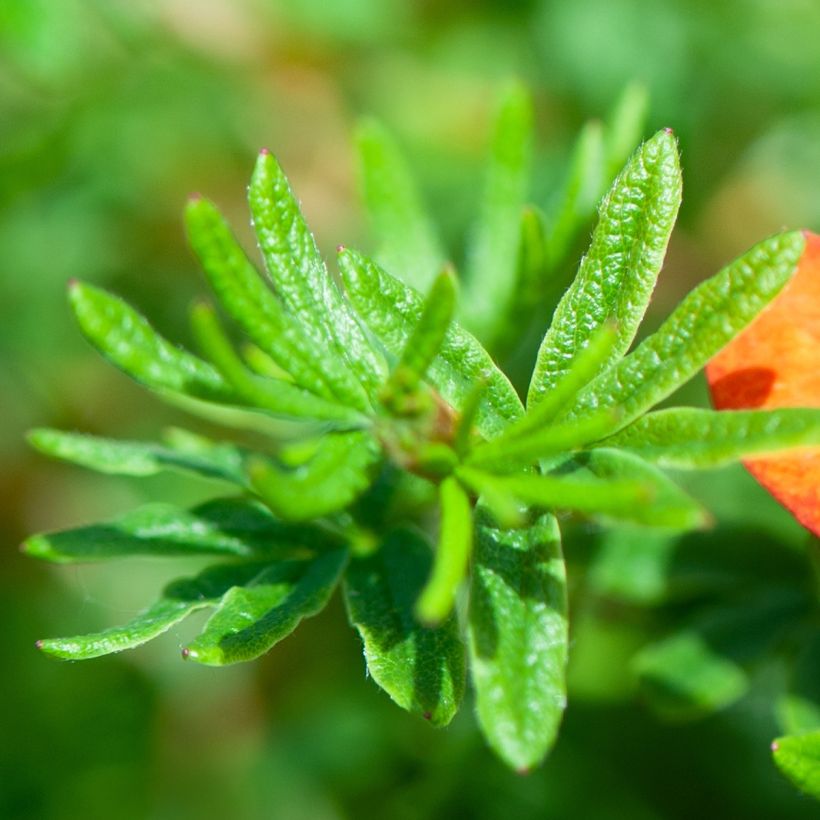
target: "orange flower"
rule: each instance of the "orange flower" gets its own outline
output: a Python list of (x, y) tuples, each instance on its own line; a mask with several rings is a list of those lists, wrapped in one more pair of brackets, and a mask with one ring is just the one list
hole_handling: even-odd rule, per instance
[[(781, 292), (759, 316), (709, 363), (705, 372), (716, 409), (771, 409), (785, 407), (820, 407), (820, 236), (806, 232), (806, 246), (794, 276)], [(750, 458), (743, 463), (754, 477), (808, 529), (820, 537), (820, 448), (807, 448), (785, 454)]]

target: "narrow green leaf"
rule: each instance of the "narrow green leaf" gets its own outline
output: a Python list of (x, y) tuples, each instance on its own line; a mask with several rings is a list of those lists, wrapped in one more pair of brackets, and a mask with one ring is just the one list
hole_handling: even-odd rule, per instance
[(776, 296), (792, 276), (806, 243), (801, 232), (789, 232), (772, 237), (760, 243), (713, 277), (695, 288), (679, 305), (657, 332), (645, 339), (631, 354), (600, 375), (582, 390), (570, 415), (578, 416), (598, 408), (618, 406), (624, 410), (622, 425), (626, 426), (691, 378), (727, 343), (754, 319), (757, 314)]
[(573, 245), (581, 227), (591, 219), (602, 193), (604, 152), (602, 124), (598, 121), (589, 121), (582, 128), (577, 138), (569, 160), (566, 180), (560, 195), (557, 208), (548, 220), (549, 228), (547, 235), (547, 261), (549, 269), (554, 269), (562, 262)]
[(248, 469), (252, 487), (275, 514), (288, 521), (304, 521), (329, 514), (345, 508), (371, 485), (375, 466), (381, 456), (380, 450), (370, 435), (364, 431), (325, 435), (309, 459), (303, 463), (287, 467), (278, 465), (271, 460), (258, 457), (249, 461)]
[[(496, 366), (489, 355), (475, 338), (453, 322), (428, 372), (428, 380), (453, 407), (461, 410), (477, 381), (485, 380), (486, 388), (475, 420), (479, 431), (488, 438), (499, 433), (509, 421), (521, 415), (523, 411), (520, 400), (506, 377)], [(401, 354), (422, 313), (423, 299), (415, 292), (362, 255), (350, 250), (343, 250), (339, 257), (340, 269), (351, 301), (390, 354), (397, 356)]]
[(189, 201), (185, 214), (189, 240), (221, 304), (249, 337), (281, 368), (292, 375), (296, 384), (327, 399), (345, 399), (350, 376), (337, 360), (327, 357), (326, 348), (317, 346), (289, 314), (249, 260), (214, 204), (202, 197)]
[(520, 246), (520, 223), (530, 171), (532, 132), (532, 104), (527, 90), (516, 83), (505, 91), (496, 118), (483, 194), (480, 202), (478, 219), (468, 251), (466, 281), (462, 306), (465, 326), (492, 345), (503, 324), (513, 299)]
[(820, 730), (806, 734), (782, 737), (775, 740), (772, 744), (773, 757), (776, 764), (781, 771), (798, 789), (820, 801)]
[(595, 478), (525, 474), (498, 476), (469, 467), (460, 467), (456, 474), (472, 489), (479, 494), (487, 491), (515, 499), (527, 505), (546, 510), (568, 510), (590, 514), (600, 514), (619, 519), (632, 520), (641, 515), (641, 510), (653, 500), (653, 488), (651, 484), (632, 479), (603, 481)]
[(414, 390), (424, 378), (430, 366), (441, 348), (453, 318), (457, 299), (455, 273), (450, 269), (445, 269), (437, 277), (424, 301), (418, 322), (411, 332), (398, 363), (386, 385), (386, 389)]
[(234, 391), (212, 366), (189, 353), (171, 344), (154, 331), (146, 319), (120, 299), (102, 290), (73, 280), (69, 289), (69, 299), (83, 334), (111, 363), (146, 387), (163, 392), (167, 391), (210, 401), (231, 402), (238, 399)]
[(622, 513), (624, 519), (640, 524), (679, 530), (701, 529), (711, 524), (711, 517), (701, 506), (660, 470), (631, 453), (605, 448), (591, 450), (574, 454), (571, 460), (558, 467), (557, 472), (580, 477), (590, 475), (605, 482), (638, 482), (648, 489), (648, 496), (643, 504)]
[(604, 141), (604, 184), (608, 184), (618, 173), (641, 140), (648, 110), (649, 96), (646, 87), (640, 83), (632, 83), (623, 90), (606, 122)]
[(440, 623), (452, 612), (457, 591), (467, 572), (473, 541), (472, 509), (469, 497), (456, 478), (450, 476), (441, 482), (439, 494), (441, 509), (441, 518), (439, 539), (431, 574), (417, 602), (416, 613), (422, 622), (431, 625)]
[(38, 648), (51, 655), (68, 660), (80, 660), (93, 658), (129, 649), (141, 645), (163, 633), (197, 610), (216, 605), (229, 589), (247, 583), (260, 573), (265, 564), (252, 563), (212, 566), (193, 578), (174, 581), (165, 588), (159, 600), (123, 626), (109, 628), (97, 633), (73, 637), (38, 641)]
[(373, 349), (325, 266), (282, 170), (272, 155), (265, 150), (259, 156), (249, 188), (249, 201), (260, 246), (277, 293), (291, 313), (323, 353), (325, 358), (347, 366), (349, 377), (344, 387), (344, 397), (347, 403), (361, 410), (370, 408), (364, 385), (374, 397), (384, 373), (384, 362)]
[(388, 535), (376, 553), (367, 557), (352, 560), (345, 577), (344, 590), (349, 619), (362, 638), (368, 671), (376, 683), (403, 709), (421, 714), (439, 727), (448, 724), (458, 710), (464, 691), (465, 666), (464, 649), (454, 614), (436, 628), (425, 627), (415, 618), (414, 607), (431, 566), (431, 551), (422, 537), (409, 530), (397, 530)]
[(566, 575), (557, 523), (552, 515), (543, 515), (530, 527), (513, 530), (494, 529), (486, 518), (478, 520), (468, 619), (468, 643), (479, 724), (491, 747), (509, 766), (523, 772), (539, 764), (553, 745), (566, 704), (566, 686), (565, 675), (568, 647)]
[(215, 311), (208, 304), (200, 303), (193, 307), (191, 314), (192, 329), (202, 351), (214, 364), (244, 403), (261, 408), (279, 416), (294, 418), (345, 422), (354, 425), (360, 424), (364, 418), (353, 409), (320, 398), (288, 382), (259, 376), (246, 368), (244, 363), (233, 349), (219, 324)]
[(134, 555), (169, 556), (204, 555), (225, 555), (245, 558), (267, 556), (274, 558), (293, 557), (319, 547), (338, 546), (335, 538), (316, 527), (287, 525), (275, 519), (266, 508), (257, 501), (245, 498), (226, 498), (208, 502), (191, 510), (183, 510), (169, 504), (160, 503), (148, 504), (108, 522), (32, 536), (24, 542), (23, 549), (31, 556), (61, 563), (104, 560)]
[(103, 473), (131, 476), (149, 476), (164, 470), (172, 470), (195, 474), (207, 478), (224, 480), (240, 486), (247, 484), (242, 468), (244, 456), (241, 450), (229, 444), (215, 444), (201, 440), (200, 446), (194, 451), (162, 446), (158, 444), (115, 440), (80, 434), (68, 433), (48, 428), (38, 428), (29, 432), (28, 440), (38, 450), (49, 456), (74, 463)]
[(270, 565), (244, 586), (235, 586), (225, 593), (217, 609), (206, 624), (202, 632), (183, 652), (184, 656), (206, 665), (219, 666), (258, 658), (294, 630), (303, 618), (318, 614), (327, 603), (339, 579), (347, 560), (347, 550), (339, 549), (322, 554), (309, 561), (282, 562)]
[(611, 318), (617, 322), (617, 339), (610, 352), (607, 362), (615, 362), (626, 353), (635, 336), (654, 288), (681, 200), (681, 175), (676, 141), (671, 132), (661, 131), (639, 149), (618, 177), (601, 205), (598, 223), (589, 249), (582, 261), (576, 278), (559, 303), (539, 351), (529, 390), (528, 405), (535, 405), (543, 399), (567, 371), (571, 363), (601, 325)]
[(430, 287), (436, 274), (445, 262), (445, 256), (430, 220), (424, 210), (419, 194), (403, 156), (392, 137), (381, 124), (373, 120), (366, 120), (359, 124), (356, 137), (359, 160), (359, 173), (364, 202), (373, 232), (379, 247), (377, 259), (384, 268), (419, 292), (426, 292)]
[(820, 409), (789, 408), (766, 411), (715, 411), (691, 408), (670, 408), (645, 415), (611, 438), (605, 440), (601, 445), (615, 447), (633, 452), (645, 459), (666, 468), (681, 469), (718, 467), (743, 458), (775, 452), (780, 450), (820, 445)]

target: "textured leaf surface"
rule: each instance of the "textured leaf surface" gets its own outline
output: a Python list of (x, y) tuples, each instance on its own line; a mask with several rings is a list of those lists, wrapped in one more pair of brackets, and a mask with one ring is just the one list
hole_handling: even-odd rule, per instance
[(321, 440), (312, 456), (301, 464), (288, 468), (279, 466), (267, 459), (256, 458), (249, 465), (249, 472), (253, 488), (277, 516), (289, 521), (304, 521), (342, 510), (369, 487), (372, 482), (373, 467), (381, 457), (380, 450), (370, 435), (363, 432), (327, 435)]
[(377, 552), (367, 558), (353, 558), (345, 576), (344, 593), (350, 621), (362, 637), (368, 670), (373, 679), (401, 708), (424, 715), (435, 725), (446, 725), (457, 712), (464, 690), (465, 665), (464, 650), (454, 614), (437, 627), (429, 628), (419, 623), (414, 614), (416, 601), (431, 568), (431, 549), (420, 536), (410, 531), (402, 530), (391, 533)]
[[(501, 431), (507, 423), (523, 413), (521, 403), (508, 379), (496, 366), (489, 355), (474, 337), (454, 322), (447, 333), (439, 353), (428, 370), (428, 380), (454, 408), (462, 409), (475, 384), (483, 380), (486, 384), (476, 418), (477, 427), (484, 436), (491, 437)], [(350, 299), (389, 353), (399, 357), (422, 312), (423, 299), (420, 295), (358, 253), (345, 249), (339, 256), (340, 268)]]
[(58, 562), (95, 561), (132, 555), (176, 556), (193, 555), (224, 555), (240, 557), (287, 557), (319, 547), (337, 545), (335, 538), (312, 526), (291, 526), (276, 520), (264, 506), (254, 500), (242, 498), (229, 498), (210, 501), (191, 510), (183, 510), (169, 504), (159, 503), (146, 505), (108, 522), (33, 536), (23, 544), (25, 551), (32, 556)]
[(325, 348), (316, 345), (289, 314), (250, 261), (232, 234), (228, 225), (213, 203), (201, 197), (190, 201), (186, 210), (186, 221), (189, 238), (216, 295), (228, 313), (260, 348), (272, 358), (277, 365), (292, 375), (295, 383), (325, 398), (345, 398), (350, 375), (336, 358), (326, 356)]
[(657, 332), (645, 339), (633, 352), (596, 378), (581, 391), (570, 415), (577, 416), (602, 407), (619, 407), (623, 410), (622, 424), (626, 426), (691, 378), (725, 345), (764, 309), (791, 278), (805, 243), (800, 232), (779, 234), (764, 241), (688, 294)]
[(378, 122), (367, 120), (360, 124), (357, 134), (361, 188), (371, 227), (378, 244), (377, 259), (384, 268), (419, 292), (427, 292), (436, 274), (445, 262), (445, 256), (432, 224), (423, 208), (420, 197), (405, 161), (391, 135)]
[(174, 581), (165, 588), (160, 599), (123, 626), (110, 628), (100, 632), (76, 637), (44, 640), (38, 642), (38, 647), (47, 653), (64, 659), (77, 660), (88, 659), (136, 647), (158, 636), (198, 609), (216, 605), (225, 593), (233, 587), (247, 583), (260, 573), (264, 565), (253, 563), (210, 567), (194, 578)]
[(197, 449), (169, 447), (151, 443), (116, 440), (81, 434), (68, 433), (48, 428), (39, 428), (29, 432), (28, 440), (38, 450), (47, 455), (67, 461), (104, 473), (132, 476), (144, 476), (153, 475), (164, 470), (173, 470), (196, 474), (206, 478), (219, 479), (243, 486), (247, 484), (242, 468), (244, 455), (240, 449), (228, 444), (215, 444), (196, 437)]
[[(784, 289), (756, 319), (709, 363), (706, 372), (715, 406), (719, 409), (769, 409), (793, 406), (820, 408), (820, 236), (806, 233), (805, 248), (794, 276)], [(747, 468), (770, 493), (790, 510), (801, 523), (820, 536), (820, 447), (792, 454), (751, 458), (746, 463)]]
[(672, 408), (647, 414), (613, 437), (606, 440), (601, 444), (631, 451), (647, 460), (664, 467), (681, 469), (714, 467), (723, 465), (747, 456), (785, 449), (820, 446), (820, 410), (790, 408), (771, 411), (724, 411), (720, 412), (691, 408)]
[(568, 647), (567, 607), (565, 570), (557, 524), (552, 516), (546, 514), (530, 527), (514, 530), (501, 530), (491, 527), (486, 519), (478, 521), (468, 621), (468, 643), (479, 724), (490, 745), (506, 763), (517, 770), (526, 771), (541, 762), (554, 742), (566, 703), (565, 673)]
[(212, 366), (193, 355), (173, 345), (160, 336), (143, 317), (122, 300), (95, 287), (75, 281), (71, 283), (69, 290), (70, 302), (83, 334), (111, 363), (140, 383), (154, 390), (171, 392), (206, 400), (230, 402), (238, 398), (233, 390)]
[(516, 281), (520, 243), (521, 214), (529, 178), (532, 135), (532, 106), (527, 90), (515, 84), (506, 91), (497, 114), (484, 190), (479, 206), (479, 215), (468, 253), (463, 305), (464, 325), (491, 345), (502, 327), (511, 304)]
[(375, 393), (384, 364), (373, 350), (358, 323), (329, 274), (281, 168), (270, 153), (264, 151), (258, 158), (249, 189), (249, 201), (260, 246), (277, 293), (304, 330), (324, 352), (325, 357), (346, 364), (350, 377), (344, 387), (344, 396), (349, 404), (363, 410), (368, 409), (369, 404), (362, 383)]
[(543, 399), (567, 371), (571, 363), (597, 330), (608, 320), (614, 318), (617, 323), (617, 335), (608, 358), (609, 362), (617, 361), (629, 348), (645, 312), (664, 258), (681, 199), (681, 178), (676, 140), (669, 132), (660, 132), (639, 149), (616, 180), (603, 202), (590, 248), (582, 261), (577, 277), (560, 302), (540, 348), (528, 395), (528, 405), (534, 405)]
[(774, 760), (780, 770), (802, 791), (820, 801), (820, 730), (800, 735), (781, 737), (774, 741), (772, 745)]
[(227, 591), (200, 635), (184, 651), (185, 657), (207, 665), (222, 665), (251, 660), (263, 654), (293, 631), (304, 618), (317, 614), (327, 603), (338, 581), (347, 559), (347, 550), (339, 549), (320, 555), (309, 561), (287, 561), (270, 565), (244, 586), (236, 586)]

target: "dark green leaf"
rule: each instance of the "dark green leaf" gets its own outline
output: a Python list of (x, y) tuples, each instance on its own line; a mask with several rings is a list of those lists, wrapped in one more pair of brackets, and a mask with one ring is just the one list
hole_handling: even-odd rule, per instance
[(58, 562), (97, 561), (133, 555), (172, 556), (199, 555), (225, 555), (243, 557), (292, 557), (322, 546), (338, 546), (337, 540), (316, 527), (288, 525), (276, 520), (265, 507), (257, 501), (243, 498), (228, 498), (208, 502), (189, 511), (168, 504), (158, 503), (146, 505), (108, 522), (34, 536), (26, 540), (22, 548), (31, 556)]
[(605, 446), (611, 446), (631, 451), (645, 459), (664, 467), (677, 469), (718, 467), (739, 459), (786, 449), (820, 445), (820, 409), (787, 408), (768, 411), (714, 411), (691, 408), (672, 408), (645, 415), (613, 437), (601, 443)]
[(344, 592), (350, 621), (362, 637), (368, 670), (373, 679), (401, 708), (424, 715), (435, 725), (446, 725), (456, 713), (463, 695), (465, 670), (464, 649), (454, 614), (434, 629), (420, 625), (413, 613), (416, 601), (431, 567), (431, 550), (420, 536), (408, 530), (399, 530), (390, 534), (374, 555), (352, 560), (345, 577)]
[(63, 659), (76, 660), (89, 659), (136, 647), (160, 635), (196, 610), (216, 605), (229, 589), (248, 583), (264, 569), (264, 564), (252, 563), (210, 567), (194, 578), (174, 581), (165, 588), (160, 599), (123, 626), (110, 628), (98, 633), (74, 637), (39, 641), (37, 646), (47, 653)]
[(327, 603), (338, 581), (347, 560), (347, 550), (337, 549), (320, 555), (309, 561), (290, 561), (273, 564), (263, 570), (247, 584), (233, 587), (224, 594), (217, 609), (206, 624), (202, 632), (184, 651), (184, 656), (203, 664), (218, 666), (254, 659), (268, 651), (271, 647), (294, 631), (303, 618), (317, 614)]
[(419, 195), (405, 161), (390, 134), (376, 121), (368, 120), (361, 123), (357, 132), (360, 177), (364, 200), (372, 230), (379, 247), (377, 259), (384, 268), (418, 291), (426, 292), (430, 287), (436, 274), (445, 262), (445, 257), (431, 222), (424, 211)]
[(601, 205), (599, 219), (589, 250), (583, 259), (577, 276), (557, 307), (550, 327), (541, 345), (529, 389), (528, 404), (533, 406), (542, 400), (566, 373), (570, 364), (588, 343), (591, 337), (607, 320), (614, 319), (617, 323), (617, 337), (607, 360), (615, 363), (629, 348), (645, 312), (661, 267), (681, 199), (681, 178), (676, 141), (672, 134), (662, 131), (644, 144), (636, 153), (618, 177)]
[(479, 724), (490, 745), (507, 764), (520, 771), (526, 771), (541, 762), (554, 742), (566, 703), (565, 673), (568, 648), (566, 577), (557, 524), (552, 515), (544, 515), (530, 527), (513, 530), (494, 529), (485, 518), (478, 520), (468, 624), (468, 643)]
[[(488, 438), (500, 432), (508, 422), (522, 414), (523, 409), (513, 387), (478, 341), (454, 322), (447, 333), (443, 344), (428, 373), (428, 380), (454, 408), (462, 408), (476, 383), (484, 379), (486, 386), (475, 422), (480, 432)], [(345, 249), (339, 256), (340, 269), (351, 301), (388, 351), (397, 358), (401, 354), (422, 312), (423, 299), (414, 291), (358, 253)]]

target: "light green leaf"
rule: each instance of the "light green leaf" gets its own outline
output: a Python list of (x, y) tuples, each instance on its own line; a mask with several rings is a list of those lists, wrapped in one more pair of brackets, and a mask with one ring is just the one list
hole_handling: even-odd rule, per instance
[(775, 452), (780, 450), (820, 445), (820, 409), (789, 408), (766, 411), (715, 411), (691, 408), (672, 408), (645, 415), (611, 438), (605, 440), (602, 445), (628, 450), (662, 467), (681, 469), (717, 467), (743, 458)]
[(194, 578), (177, 580), (167, 586), (159, 600), (123, 626), (109, 628), (98, 633), (73, 637), (38, 641), (37, 646), (50, 655), (69, 660), (80, 660), (93, 658), (136, 647), (158, 636), (197, 610), (216, 605), (229, 589), (248, 583), (262, 571), (266, 564), (250, 563), (246, 564), (220, 565), (208, 568)]
[(582, 261), (576, 278), (559, 303), (539, 351), (529, 390), (528, 405), (532, 406), (541, 401), (558, 382), (598, 328), (611, 318), (617, 322), (617, 337), (607, 361), (616, 362), (626, 352), (633, 340), (646, 309), (662, 264), (681, 200), (681, 175), (676, 141), (670, 132), (662, 131), (641, 146), (616, 180), (601, 205), (598, 223), (589, 249)]
[(242, 466), (244, 457), (243, 452), (230, 444), (216, 444), (197, 438), (200, 444), (194, 451), (150, 443), (115, 440), (80, 434), (68, 433), (48, 428), (38, 428), (29, 432), (28, 440), (38, 450), (52, 457), (71, 462), (103, 473), (131, 476), (149, 476), (165, 470), (172, 470), (195, 474), (207, 478), (224, 480), (240, 486), (247, 486)]
[(617, 100), (606, 123), (604, 141), (604, 184), (608, 184), (621, 169), (640, 141), (645, 124), (648, 109), (649, 97), (646, 87), (640, 83), (631, 83), (623, 91)]
[(801, 232), (790, 232), (772, 237), (762, 242), (710, 279), (695, 288), (679, 305), (657, 332), (647, 338), (629, 355), (613, 367), (602, 373), (582, 390), (570, 415), (576, 417), (602, 407), (621, 407), (623, 411), (622, 425), (626, 426), (691, 378), (725, 345), (754, 319), (757, 314), (776, 296), (792, 276), (806, 243)]
[(806, 734), (782, 737), (775, 740), (772, 744), (773, 757), (776, 764), (783, 774), (799, 789), (808, 795), (820, 800), (820, 730)]
[(473, 525), (470, 498), (456, 479), (452, 475), (442, 481), (439, 493), (441, 512), (440, 533), (432, 571), (417, 603), (416, 612), (421, 622), (432, 625), (442, 622), (452, 611), (458, 589), (467, 572), (473, 541)]
[(260, 457), (249, 460), (248, 469), (252, 487), (275, 514), (288, 521), (304, 521), (330, 514), (346, 507), (372, 484), (375, 464), (381, 459), (380, 450), (368, 432), (351, 432), (324, 436), (307, 460), (297, 465), (279, 466), (271, 460)]
[(604, 482), (633, 482), (641, 484), (647, 492), (643, 503), (617, 513), (617, 518), (644, 525), (679, 530), (701, 529), (711, 524), (711, 517), (701, 506), (660, 470), (632, 454), (613, 449), (601, 448), (575, 454), (571, 459), (559, 467), (555, 472), (580, 477), (590, 475)]
[(338, 549), (320, 555), (309, 561), (291, 561), (271, 564), (244, 586), (235, 586), (225, 593), (217, 609), (206, 624), (202, 632), (183, 652), (185, 657), (207, 665), (218, 666), (254, 659), (268, 651), (271, 647), (294, 631), (303, 618), (318, 614), (327, 603), (339, 579), (347, 560), (347, 549)]
[(189, 239), (220, 302), (229, 314), (258, 346), (281, 368), (292, 375), (296, 384), (326, 399), (345, 399), (349, 378), (346, 368), (336, 359), (326, 356), (326, 348), (317, 346), (289, 314), (247, 257), (214, 204), (205, 199), (197, 198), (189, 202), (185, 213)]
[(420, 197), (405, 161), (392, 137), (381, 124), (373, 120), (366, 120), (359, 124), (356, 141), (358, 150), (360, 183), (371, 228), (378, 244), (377, 259), (384, 268), (420, 292), (426, 292), (430, 287), (436, 274), (445, 262), (445, 256), (431, 222), (423, 208)]
[(232, 347), (220, 326), (214, 310), (208, 305), (201, 303), (194, 306), (191, 313), (191, 321), (193, 332), (202, 351), (214, 364), (244, 403), (267, 410), (275, 415), (290, 418), (341, 422), (353, 426), (360, 425), (364, 418), (355, 410), (318, 397), (286, 381), (260, 376), (247, 369), (244, 363)]
[(243, 498), (226, 498), (208, 502), (189, 511), (164, 503), (149, 504), (107, 522), (33, 536), (25, 541), (23, 548), (30, 556), (62, 563), (104, 560), (132, 555), (171, 556), (200, 555), (225, 555), (245, 558), (267, 556), (272, 558), (293, 557), (317, 548), (339, 545), (336, 539), (316, 527), (288, 525), (276, 520), (259, 501)]
[(532, 133), (532, 104), (527, 90), (517, 84), (508, 88), (503, 95), (496, 119), (484, 189), (479, 206), (479, 215), (468, 250), (463, 306), (464, 325), (491, 345), (503, 327), (512, 302), (518, 268), (521, 216), (530, 172)]
[(414, 606), (432, 564), (430, 548), (420, 536), (408, 530), (397, 530), (388, 535), (378, 551), (370, 556), (352, 560), (345, 576), (344, 590), (349, 619), (362, 638), (368, 671), (376, 683), (403, 709), (421, 714), (438, 726), (447, 725), (458, 710), (464, 692), (465, 658), (456, 618), (452, 615), (436, 628), (420, 625), (414, 614)]
[(70, 302), (83, 334), (111, 363), (140, 383), (155, 390), (180, 394), (210, 401), (236, 402), (238, 397), (233, 389), (212, 366), (189, 353), (171, 344), (154, 331), (146, 319), (120, 299), (102, 290), (74, 280), (69, 287)]
[[(462, 409), (476, 382), (483, 380), (486, 384), (476, 419), (478, 430), (487, 438), (499, 433), (509, 421), (523, 414), (521, 402), (507, 378), (496, 366), (489, 355), (475, 338), (454, 322), (447, 333), (441, 347), (428, 372), (428, 380), (455, 409)], [(350, 250), (343, 250), (339, 256), (340, 269), (351, 301), (390, 354), (399, 357), (422, 313), (423, 299), (415, 292), (362, 255)]]
[(479, 724), (491, 747), (511, 767), (523, 772), (539, 764), (553, 745), (566, 704), (565, 675), (568, 647), (566, 576), (557, 523), (552, 515), (544, 515), (529, 527), (515, 530), (493, 529), (486, 517), (478, 519), (468, 621), (468, 643)]
[(346, 365), (349, 373), (344, 389), (344, 400), (361, 411), (370, 408), (363, 384), (374, 397), (384, 373), (384, 362), (373, 349), (325, 266), (282, 170), (272, 155), (265, 150), (259, 156), (249, 188), (249, 202), (262, 253), (277, 293), (291, 313), (327, 358)]

